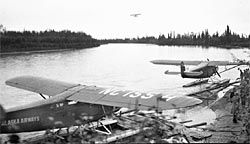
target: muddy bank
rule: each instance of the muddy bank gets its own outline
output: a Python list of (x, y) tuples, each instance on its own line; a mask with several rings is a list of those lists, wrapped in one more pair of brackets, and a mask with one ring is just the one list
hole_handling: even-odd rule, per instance
[(212, 143), (216, 143), (214, 142), (221, 143), (227, 143), (231, 142), (244, 143), (250, 143), (250, 121), (249, 123), (250, 115), (250, 104), (249, 85), (250, 87), (249, 81), (250, 79), (249, 70), (247, 70), (244, 76), (242, 73), (241, 78), (241, 82), (239, 86), (236, 86), (227, 91), (223, 97), (209, 105), (208, 107), (215, 112), (216, 116), (215, 122), (211, 124), (206, 127), (206, 130), (212, 132), (212, 137), (207, 140), (207, 142)]

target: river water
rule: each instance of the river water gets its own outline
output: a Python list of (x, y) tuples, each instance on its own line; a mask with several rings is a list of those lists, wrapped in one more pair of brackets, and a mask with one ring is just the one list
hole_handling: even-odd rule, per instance
[[(28, 103), (42, 99), (39, 95), (5, 85), (6, 80), (17, 76), (28, 75), (44, 77), (68, 82), (107, 87), (114, 87), (123, 89), (134, 90), (145, 92), (157, 92), (162, 93), (166, 96), (183, 95), (199, 89), (199, 87), (191, 88), (182, 88), (182, 85), (195, 80), (191, 79), (184, 79), (179, 75), (165, 75), (164, 71), (169, 70), (174, 71), (178, 71), (181, 69), (177, 66), (154, 65), (149, 61), (156, 59), (187, 60), (206, 60), (207, 58), (211, 60), (226, 60), (233, 61), (232, 52), (237, 58), (249, 60), (250, 50), (248, 49), (233, 49), (229, 50), (225, 49), (219, 49), (214, 47), (204, 48), (203, 47), (183, 46), (179, 47), (175, 46), (160, 46), (148, 44), (107, 44), (94, 48), (77, 50), (54, 52), (32, 53), (28, 53), (8, 55), (1, 55), (0, 60), (0, 103), (6, 108)], [(236, 68), (228, 72), (221, 74), (223, 78), (237, 79), (239, 72)], [(225, 68), (221, 66), (219, 70), (223, 70)]]

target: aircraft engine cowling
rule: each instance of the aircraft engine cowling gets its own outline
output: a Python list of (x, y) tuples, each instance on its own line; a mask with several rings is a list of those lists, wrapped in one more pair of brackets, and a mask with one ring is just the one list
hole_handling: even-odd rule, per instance
[(6, 114), (5, 110), (2, 106), (1, 104), (0, 106), (0, 124), (4, 119), (5, 121)]

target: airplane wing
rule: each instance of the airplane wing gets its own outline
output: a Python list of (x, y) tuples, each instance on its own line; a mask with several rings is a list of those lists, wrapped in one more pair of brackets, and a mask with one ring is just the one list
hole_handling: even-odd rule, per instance
[(247, 63), (240, 62), (236, 62), (222, 61), (209, 61), (208, 67), (209, 66), (214, 66), (215, 65), (220, 66), (233, 65), (247, 65)]
[(27, 76), (20, 76), (22, 77), (18, 77), (10, 79), (5, 82), (7, 85), (22, 89), (38, 93), (44, 94), (49, 96), (53, 96), (63, 92), (64, 91), (73, 87), (77, 86), (77, 84), (72, 84), (64, 82), (57, 81), (39, 77)]
[(208, 63), (208, 66), (217, 66), (215, 65), (219, 66), (232, 65), (246, 65), (250, 63), (239, 62), (235, 62), (223, 61), (197, 61), (193, 60), (195, 61), (185, 60), (153, 60), (150, 62), (154, 64), (165, 65), (180, 65), (182, 61), (184, 64), (185, 65), (198, 65), (202, 63)]
[(112, 106), (119, 107), (126, 107), (132, 109), (148, 110), (155, 109), (157, 108), (161, 110), (172, 109), (191, 106), (199, 104), (202, 102), (200, 99), (192, 98), (184, 96), (178, 96), (164, 99), (161, 94), (145, 93), (140, 93), (142, 92), (124, 90), (112, 89), (108, 89), (96, 87), (87, 87), (67, 98), (67, 100), (71, 100), (75, 101), (91, 103), (96, 104)]
[(201, 63), (203, 61), (196, 61), (184, 60), (153, 60), (150, 62), (154, 64), (165, 65), (181, 65), (181, 62), (183, 61), (185, 65), (197, 65)]
[(189, 70), (188, 69), (189, 72), (198, 71), (208, 66), (210, 63), (209, 61), (204, 61), (202, 62), (196, 66), (195, 66)]
[(20, 76), (22, 77), (17, 77), (6, 81), (6, 84), (12, 86), (23, 89), (38, 93), (47, 94), (45, 95), (53, 96), (57, 95), (63, 99), (81, 102), (95, 104), (119, 107), (136, 108), (144, 110), (154, 109), (156, 107), (162, 110), (167, 109), (172, 109), (191, 106), (199, 104), (202, 102), (200, 99), (183, 96), (179, 96), (168, 98), (163, 98), (161, 94), (145, 93), (134, 91), (123, 90), (113, 89), (109, 89), (93, 86), (88, 86), (77, 84), (72, 84), (64, 82), (47, 79), (45, 78), (29, 76)]

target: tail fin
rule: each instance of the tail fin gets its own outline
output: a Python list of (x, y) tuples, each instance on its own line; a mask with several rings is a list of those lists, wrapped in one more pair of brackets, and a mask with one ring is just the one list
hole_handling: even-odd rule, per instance
[(185, 69), (184, 63), (182, 60), (180, 67), (181, 71), (181, 75), (183, 78)]
[[(6, 114), (5, 110), (0, 103), (0, 134), (1, 132), (1, 127), (2, 123), (5, 119), (6, 118)], [(0, 138), (0, 142), (1, 144), (1, 140)]]
[(5, 110), (2, 106), (1, 104), (0, 107), (0, 121), (1, 123), (4, 119), (5, 121), (6, 114)]

